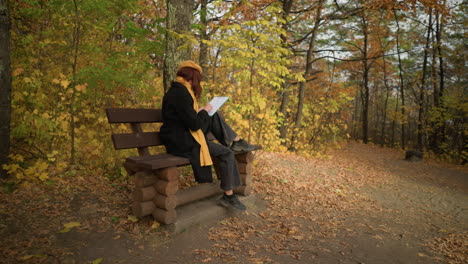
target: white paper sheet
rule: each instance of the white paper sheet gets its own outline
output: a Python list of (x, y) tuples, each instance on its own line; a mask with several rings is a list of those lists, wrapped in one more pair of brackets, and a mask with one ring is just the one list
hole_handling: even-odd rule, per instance
[(211, 116), (213, 116), (217, 111), (229, 98), (230, 97), (215, 97), (208, 103), (211, 104), (213, 108), (207, 113)]

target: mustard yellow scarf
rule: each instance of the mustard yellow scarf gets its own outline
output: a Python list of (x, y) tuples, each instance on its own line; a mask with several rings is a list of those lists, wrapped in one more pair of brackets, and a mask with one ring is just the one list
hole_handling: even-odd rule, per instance
[[(203, 166), (208, 166), (213, 164), (209, 151), (206, 141), (205, 136), (202, 130), (200, 129), (199, 129), (195, 131), (190, 130), (190, 132), (193, 137), (200, 145), (200, 165)], [(186, 81), (183, 77), (177, 76), (175, 81), (184, 85), (190, 94), (194, 102), (193, 107), (196, 112), (198, 112), (198, 103), (193, 91), (190, 83)]]

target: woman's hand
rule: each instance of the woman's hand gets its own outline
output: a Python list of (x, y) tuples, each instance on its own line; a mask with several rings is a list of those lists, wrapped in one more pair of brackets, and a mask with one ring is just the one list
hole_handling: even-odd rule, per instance
[(208, 104), (203, 107), (199, 109), (199, 111), (204, 110), (208, 112), (213, 109), (212, 105), (210, 104)]

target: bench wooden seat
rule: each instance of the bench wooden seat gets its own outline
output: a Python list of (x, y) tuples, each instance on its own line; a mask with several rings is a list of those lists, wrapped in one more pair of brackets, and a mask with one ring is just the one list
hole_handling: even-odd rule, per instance
[(127, 162), (131, 162), (143, 169), (147, 169), (152, 170), (168, 167), (177, 166), (177, 167), (189, 165), (190, 164), (188, 159), (183, 157), (175, 156), (170, 154), (164, 153), (165, 154), (153, 155), (149, 156), (142, 159), (134, 159), (138, 157), (130, 157), (126, 159)]
[[(150, 154), (149, 147), (162, 145), (158, 131), (143, 131), (141, 123), (162, 123), (161, 109), (107, 108), (106, 114), (110, 124), (126, 123), (130, 125), (132, 133), (113, 133), (111, 137), (116, 150), (137, 148), (139, 156), (131, 156), (126, 158), (123, 165), (126, 170), (133, 179), (135, 186), (132, 193), (133, 203), (132, 208), (133, 214), (140, 217), (152, 214), (159, 223), (168, 224), (176, 222), (177, 216), (175, 208), (223, 192), (219, 187), (219, 183), (207, 184), (201, 184), (179, 191), (179, 172), (178, 167), (190, 165), (189, 159), (165, 153)], [(254, 158), (252, 152), (239, 152), (235, 153), (241, 175), (242, 185), (233, 191), (241, 195), (249, 195), (252, 191), (251, 187), (253, 162)], [(214, 157), (214, 167), (217, 174), (219, 173), (219, 167)], [(257, 146), (256, 150), (262, 148)]]

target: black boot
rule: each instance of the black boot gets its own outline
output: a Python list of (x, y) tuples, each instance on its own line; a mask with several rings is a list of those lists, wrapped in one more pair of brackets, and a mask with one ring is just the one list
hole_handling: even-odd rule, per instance
[(233, 142), (231, 146), (231, 150), (235, 152), (238, 152), (251, 151), (255, 150), (255, 146), (250, 144), (246, 141), (243, 139), (239, 139), (241, 140), (235, 141)]
[(246, 206), (240, 202), (236, 194), (228, 195), (224, 194), (219, 201), (219, 204), (224, 207), (240, 211), (244, 211), (246, 210)]

